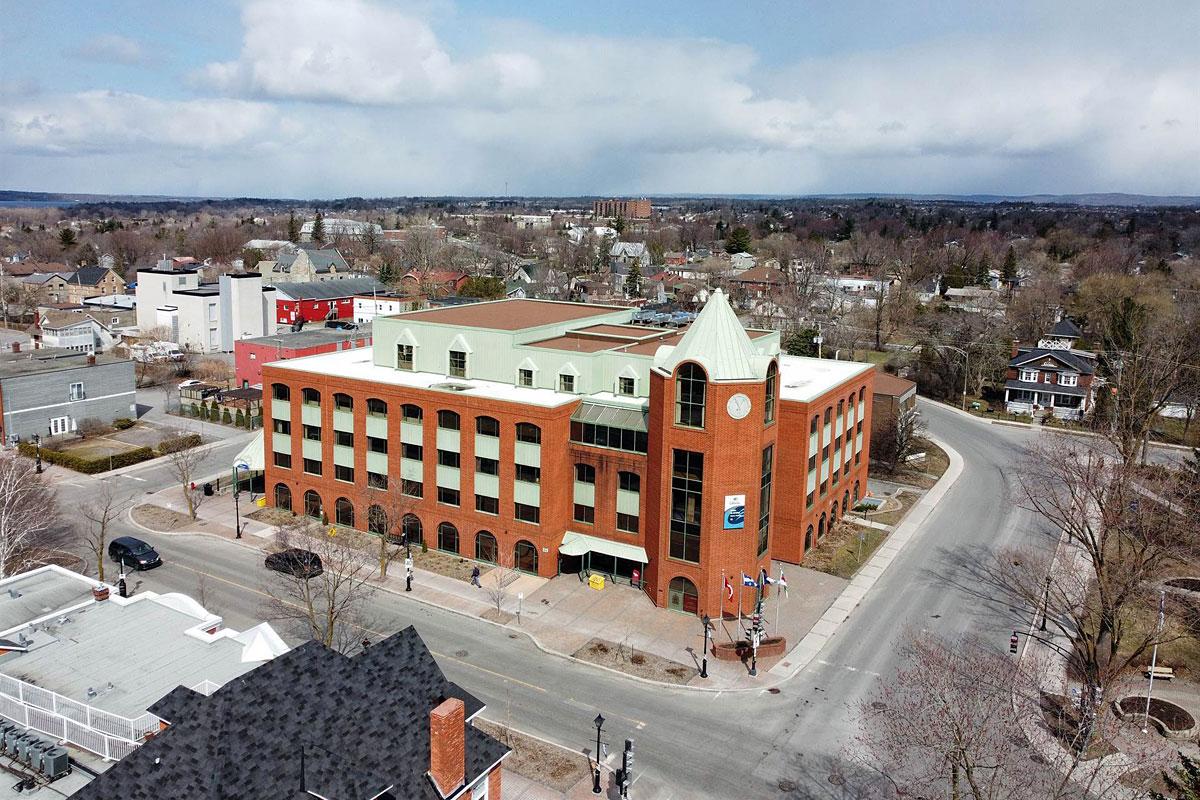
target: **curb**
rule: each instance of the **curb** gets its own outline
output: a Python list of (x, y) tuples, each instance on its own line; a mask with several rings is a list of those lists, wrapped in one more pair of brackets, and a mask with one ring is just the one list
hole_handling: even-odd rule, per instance
[(921, 527), (945, 494), (957, 480), (963, 471), (964, 463), (960, 454), (940, 438), (925, 436), (948, 453), (949, 464), (946, 471), (912, 508), (865, 565), (861, 566), (851, 581), (810, 630), (769, 672), (789, 680), (810, 664), (825, 647), (870, 591), (878, 580), (907, 544), (921, 532)]

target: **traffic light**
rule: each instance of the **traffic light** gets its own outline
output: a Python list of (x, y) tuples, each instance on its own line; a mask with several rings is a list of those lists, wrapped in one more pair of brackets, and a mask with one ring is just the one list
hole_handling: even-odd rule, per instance
[(1017, 631), (1013, 631), (1009, 641), (1010, 645), (1010, 653), (1015, 655), (1018, 651), (1018, 636)]

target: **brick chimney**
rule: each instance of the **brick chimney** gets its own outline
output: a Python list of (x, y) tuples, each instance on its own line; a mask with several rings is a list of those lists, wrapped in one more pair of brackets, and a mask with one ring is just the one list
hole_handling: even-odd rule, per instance
[(11, 344), (11, 349), (13, 353), (19, 353), (21, 345), (19, 341), (13, 341)]
[(87, 357), (87, 365), (96, 365), (96, 356), (90, 352)]
[(1019, 354), (1020, 341), (1016, 339), (1012, 339), (1012, 347), (1011, 358), (1016, 358)]
[(430, 774), (442, 797), (448, 796), (462, 786), (465, 780), (465, 706), (461, 699), (451, 697), (430, 711)]

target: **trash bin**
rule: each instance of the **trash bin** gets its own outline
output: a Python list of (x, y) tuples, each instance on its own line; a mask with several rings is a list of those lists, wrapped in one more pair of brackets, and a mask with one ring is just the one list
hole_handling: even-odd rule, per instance
[(211, 482), (207, 482), (203, 484), (203, 492), (204, 496), (213, 496), (214, 492), (213, 486)]

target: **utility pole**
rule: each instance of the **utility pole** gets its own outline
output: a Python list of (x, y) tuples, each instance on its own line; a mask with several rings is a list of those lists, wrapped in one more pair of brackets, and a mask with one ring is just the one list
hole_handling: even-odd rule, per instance
[(816, 322), (817, 328), (817, 335), (812, 341), (818, 346), (818, 358), (822, 358), (822, 346), (823, 340), (820, 321)]
[(1147, 734), (1148, 730), (1148, 719), (1156, 667), (1157, 653), (1158, 645), (1157, 638), (1160, 638), (1164, 626), (1165, 618), (1165, 590), (1160, 590), (1159, 610), (1156, 631), (1156, 641), (1153, 647), (1152, 654), (1152, 660), (1149, 673), (1149, 683), (1142, 732)]

